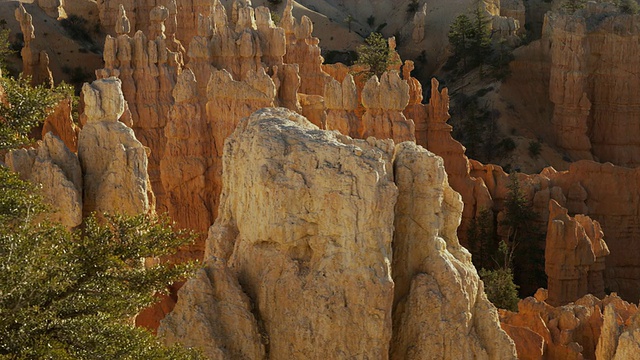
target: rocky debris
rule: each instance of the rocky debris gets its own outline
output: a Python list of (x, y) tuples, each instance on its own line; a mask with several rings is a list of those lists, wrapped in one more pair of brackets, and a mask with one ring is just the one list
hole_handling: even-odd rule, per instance
[(45, 119), (42, 130), (42, 134), (52, 133), (62, 140), (66, 147), (73, 152), (77, 152), (77, 139), (80, 128), (75, 123), (71, 115), (72, 109), (72, 98), (65, 98), (58, 103), (51, 114)]
[(5, 161), (11, 170), (17, 172), (23, 180), (27, 180), (40, 186), (45, 203), (51, 205), (54, 210), (44, 216), (48, 219), (61, 224), (70, 229), (82, 224), (82, 214), (83, 203), (82, 199), (83, 183), (80, 164), (77, 156), (65, 146), (64, 142), (50, 132), (47, 132), (36, 148), (12, 150), (5, 155)]
[(31, 84), (36, 85), (43, 84), (49, 87), (53, 87), (53, 79), (52, 74), (49, 68), (49, 57), (46, 51), (37, 49), (32, 45), (32, 40), (35, 39), (35, 35), (32, 17), (25, 9), (21, 2), (15, 12), (15, 19), (19, 22), (24, 41), (24, 46), (21, 51), (21, 57), (23, 61), (23, 75), (31, 77)]
[(588, 216), (578, 215), (574, 218), (569, 217), (567, 210), (559, 205), (554, 199), (549, 201), (549, 219), (546, 239), (545, 258), (545, 271), (548, 277), (548, 303), (553, 306), (558, 306), (574, 301), (588, 293), (599, 296), (604, 295), (604, 284), (603, 280), (604, 264), (604, 258), (610, 253), (603, 239), (603, 235), (599, 222), (591, 220)]
[[(440, 158), (409, 142), (394, 146), (391, 140), (354, 140), (334, 132), (322, 131), (297, 114), (281, 108), (261, 110), (242, 120), (225, 144), (223, 188), (218, 218), (210, 230), (207, 242), (207, 266), (181, 290), (176, 308), (162, 323), (159, 332), (167, 341), (202, 347), (212, 359), (244, 356), (248, 358), (342, 358), (357, 356), (379, 359), (417, 357), (427, 354), (438, 354), (439, 358), (515, 359), (515, 347), (498, 325), (496, 310), (486, 299), (468, 252), (458, 244), (456, 235), (462, 204), (459, 196), (448, 185)], [(413, 248), (415, 240), (420, 242), (421, 255), (399, 250)], [(449, 346), (448, 335), (464, 346)]]
[[(592, 295), (587, 295), (567, 305), (557, 307), (553, 307), (546, 303), (547, 297), (545, 289), (539, 289), (535, 296), (524, 299), (519, 302), (517, 313), (500, 310), (500, 320), (503, 327), (515, 341), (519, 359), (612, 359), (612, 355), (615, 351), (621, 332), (617, 327), (627, 323), (632, 323), (638, 312), (637, 306), (626, 302), (619, 298), (615, 293), (600, 300)], [(529, 345), (540, 343), (536, 340), (536, 335), (543, 339), (542, 354), (537, 347)]]
[(87, 122), (80, 132), (78, 142), (78, 155), (83, 170), (84, 182), (83, 212), (86, 216), (92, 212), (103, 213), (120, 213), (132, 215), (152, 212), (154, 207), (153, 200), (150, 196), (151, 190), (147, 173), (147, 151), (136, 138), (133, 130), (118, 120), (124, 111), (125, 102), (121, 87), (121, 81), (114, 77), (94, 81), (92, 84), (85, 84), (82, 91)]
[(379, 138), (390, 138), (397, 142), (408, 141), (415, 141), (415, 126), (412, 120), (406, 118), (402, 112), (408, 104), (409, 100), (409, 86), (406, 81), (401, 79), (397, 71), (392, 70), (383, 73), (379, 81), (377, 76), (372, 76), (366, 83), (362, 92), (362, 103), (366, 110), (362, 118), (363, 136), (365, 138), (371, 136)]
[(418, 11), (414, 14), (413, 23), (412, 39), (415, 43), (419, 43), (423, 41), (425, 37), (425, 30), (427, 11), (427, 4), (425, 3), (422, 7), (420, 11)]

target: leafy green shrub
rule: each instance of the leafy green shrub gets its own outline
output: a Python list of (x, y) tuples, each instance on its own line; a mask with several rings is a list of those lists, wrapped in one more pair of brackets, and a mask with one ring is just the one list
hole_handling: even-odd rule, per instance
[(519, 301), (518, 294), (518, 286), (514, 283), (512, 270), (508, 268), (500, 268), (495, 270), (491, 270), (481, 269), (479, 274), (484, 283), (484, 289), (487, 297), (496, 307), (512, 311), (517, 311), (517, 305)]
[(371, 27), (373, 27), (375, 23), (375, 17), (376, 16), (372, 15), (367, 18), (367, 24)]
[(200, 354), (176, 347), (166, 349), (146, 330), (127, 324), (127, 320), (144, 308), (158, 301), (153, 292), (163, 292), (167, 285), (191, 273), (195, 268), (193, 264), (143, 266), (141, 258), (169, 255), (179, 246), (191, 240), (191, 236), (173, 230), (166, 220), (141, 216), (132, 217), (106, 216), (104, 224), (91, 217), (86, 220), (83, 229), (71, 232), (60, 226), (36, 221), (37, 217), (44, 209), (39, 200), (36, 189), (5, 168), (0, 167), (0, 331), (2, 338), (0, 345), (0, 357), (11, 359), (198, 359)]
[(0, 118), (4, 119), (0, 124), (0, 150), (5, 150), (29, 144), (31, 141), (28, 136), (33, 128), (41, 124), (56, 104), (68, 93), (68, 89), (63, 86), (60, 86), (53, 90), (42, 85), (34, 86), (30, 86), (30, 78), (21, 76), (17, 79), (6, 77), (0, 77), (0, 85), (4, 88), (7, 100), (10, 105), (0, 102)]
[(587, 0), (566, 0), (560, 7), (568, 12), (573, 13), (578, 10), (584, 8), (586, 5)]

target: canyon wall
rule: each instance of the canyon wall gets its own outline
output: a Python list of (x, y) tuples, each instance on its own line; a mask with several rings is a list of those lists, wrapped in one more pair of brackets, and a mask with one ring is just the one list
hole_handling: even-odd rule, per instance
[(555, 106), (552, 121), (558, 145), (569, 152), (576, 159), (591, 159), (591, 155), (601, 161), (623, 166), (634, 167), (640, 165), (640, 129), (638, 125), (640, 102), (634, 95), (640, 87), (640, 80), (635, 75), (640, 66), (638, 41), (640, 36), (636, 26), (638, 15), (623, 14), (612, 4), (590, 2), (585, 8), (570, 15), (561, 11), (547, 13), (542, 36), (550, 41), (551, 76), (548, 95)]
[[(358, 356), (373, 358), (420, 359), (429, 354), (448, 359), (516, 359), (513, 344), (499, 327), (495, 308), (487, 301), (468, 253), (457, 241), (456, 231), (462, 208), (460, 197), (448, 185), (441, 159), (412, 143), (395, 144), (390, 140), (355, 140), (333, 132), (325, 132), (291, 111), (276, 108), (262, 110), (243, 120), (225, 143), (223, 185), (219, 216), (209, 232), (206, 256), (207, 266), (181, 290), (177, 307), (162, 323), (158, 333), (170, 342), (178, 341), (191, 346), (202, 345), (211, 359), (242, 355), (249, 358), (339, 358)], [(411, 252), (418, 244), (423, 253)]]

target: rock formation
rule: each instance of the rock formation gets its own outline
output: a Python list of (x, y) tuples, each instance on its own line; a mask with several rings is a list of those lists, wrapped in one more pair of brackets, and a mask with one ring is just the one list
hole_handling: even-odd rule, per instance
[(21, 2), (15, 12), (15, 17), (20, 25), (24, 40), (24, 46), (21, 51), (21, 57), (23, 61), (23, 75), (31, 77), (31, 84), (36, 85), (43, 84), (49, 87), (53, 87), (53, 78), (49, 66), (49, 56), (44, 50), (40, 51), (32, 46), (32, 40), (35, 39), (35, 34), (32, 17), (25, 9)]
[(555, 200), (550, 200), (549, 205), (549, 221), (546, 240), (545, 259), (545, 271), (548, 277), (548, 303), (553, 306), (558, 306), (574, 301), (588, 293), (598, 296), (604, 295), (604, 283), (602, 279), (604, 268), (604, 257), (610, 254), (604, 241), (600, 224), (583, 215), (576, 215), (575, 220), (569, 216), (566, 209), (560, 206)]
[(63, 141), (66, 146), (73, 152), (77, 152), (77, 139), (80, 128), (75, 124), (71, 115), (72, 109), (72, 98), (65, 98), (57, 104), (53, 111), (44, 121), (42, 132), (43, 136), (47, 133), (51, 132)]
[(424, 39), (425, 35), (425, 30), (427, 11), (427, 4), (425, 3), (420, 11), (418, 11), (414, 14), (413, 23), (412, 40), (416, 43), (420, 43)]
[(326, 110), (326, 117), (327, 129), (332, 130), (337, 130), (343, 134), (356, 138), (362, 138), (363, 134), (361, 123), (354, 111), (358, 108), (357, 88), (352, 75), (348, 74), (341, 83), (334, 79), (325, 85), (324, 94), (324, 98)]
[[(592, 295), (587, 295), (570, 304), (559, 307), (552, 307), (546, 303), (546, 291), (540, 289), (534, 297), (529, 297), (519, 302), (517, 314), (500, 309), (500, 317), (502, 325), (516, 343), (519, 359), (613, 359), (612, 355), (616, 350), (618, 339), (622, 339), (618, 326), (631, 323), (638, 313), (638, 307), (622, 300), (615, 293), (600, 300)], [(635, 357), (621, 357), (621, 359), (632, 359)], [(538, 339), (542, 338), (542, 344)]]
[(331, 80), (330, 76), (322, 70), (323, 59), (320, 54), (319, 39), (312, 36), (313, 28), (313, 23), (307, 16), (303, 16), (299, 23), (293, 16), (292, 12), (293, 8), (293, 0), (288, 0), (281, 21), (282, 26), (286, 35), (286, 52), (283, 59), (285, 63), (292, 64), (298, 64), (300, 68), (300, 76), (302, 80), (300, 89), (300, 93), (312, 95), (323, 95), (324, 87), (325, 83)]
[[(511, 340), (496, 326), (493, 306), (486, 298), (482, 284), (471, 261), (469, 252), (459, 244), (456, 234), (462, 211), (462, 203), (459, 195), (448, 184), (442, 159), (411, 142), (405, 142), (397, 145), (394, 164), (394, 176), (399, 192), (395, 213), (392, 272), (395, 286), (393, 321), (394, 336), (391, 345), (391, 359), (426, 359), (430, 358), (459, 359), (505, 359), (514, 358), (513, 348), (507, 345)], [(467, 299), (462, 301), (452, 299)]]
[(390, 138), (397, 142), (408, 141), (415, 141), (415, 126), (412, 119), (407, 119), (402, 112), (408, 104), (409, 100), (409, 86), (406, 81), (401, 79), (397, 71), (384, 72), (379, 81), (377, 76), (372, 76), (366, 83), (362, 92), (362, 103), (366, 110), (362, 119), (363, 135), (364, 138), (371, 136), (381, 138)]
[(82, 215), (83, 203), (82, 199), (83, 183), (82, 174), (78, 157), (66, 147), (61, 140), (49, 132), (45, 134), (43, 139), (38, 145), (37, 149), (17, 149), (6, 154), (5, 161), (11, 170), (17, 172), (23, 180), (27, 180), (41, 186), (43, 198), (45, 203), (52, 206), (53, 211), (45, 215), (47, 219), (61, 224), (70, 229), (82, 224)]
[(633, 75), (640, 64), (637, 56), (640, 51), (637, 40), (640, 34), (635, 25), (637, 16), (622, 15), (612, 3), (589, 3), (586, 8), (571, 15), (551, 11), (545, 18), (544, 37), (551, 42), (551, 77), (549, 87), (550, 100), (555, 104), (552, 122), (559, 145), (577, 159), (591, 159), (591, 154), (601, 161), (607, 161), (618, 165), (634, 167), (640, 164), (640, 145), (636, 140), (640, 134), (632, 119), (637, 119), (640, 102), (633, 94), (640, 85), (638, 78)]
[(83, 171), (84, 180), (83, 213), (87, 215), (92, 212), (122, 213), (132, 215), (153, 212), (153, 200), (149, 198), (150, 189), (147, 168), (148, 163), (146, 150), (136, 138), (132, 130), (117, 119), (124, 113), (125, 102), (121, 88), (121, 80), (112, 77), (95, 81), (91, 84), (84, 84), (82, 92), (88, 121), (80, 132), (78, 142), (78, 155)]
[(166, 125), (168, 112), (173, 103), (172, 92), (175, 86), (177, 75), (181, 70), (180, 54), (169, 50), (163, 31), (162, 19), (166, 12), (160, 8), (154, 10), (156, 21), (156, 38), (149, 39), (139, 30), (132, 38), (127, 35), (131, 26), (123, 7), (121, 6), (116, 30), (118, 37), (106, 36), (104, 53), (105, 67), (95, 72), (98, 79), (114, 76), (118, 77), (122, 83), (122, 91), (129, 108), (134, 131), (140, 142), (151, 149), (149, 160), (149, 175), (154, 192), (158, 199), (158, 210), (162, 212), (166, 211), (165, 192), (162, 185), (159, 167), (160, 160), (165, 151), (165, 142), (164, 129)]
[[(414, 144), (404, 143), (395, 148), (391, 140), (356, 140), (331, 132), (323, 132), (300, 116), (285, 109), (264, 109), (243, 120), (225, 143), (223, 188), (219, 213), (207, 239), (207, 266), (181, 290), (177, 307), (162, 323), (158, 333), (168, 341), (203, 347), (210, 358), (343, 358), (353, 356), (373, 358), (419, 358), (426, 354), (437, 354), (439, 358), (515, 359), (515, 348), (504, 332), (499, 329), (495, 308), (487, 301), (467, 251), (458, 244), (456, 235), (462, 204), (458, 195), (448, 185), (440, 159)], [(424, 249), (424, 255), (403, 251), (415, 247), (414, 242)], [(455, 336), (456, 346), (450, 346), (449, 336)]]
[(65, 2), (62, 0), (37, 0), (37, 5), (46, 12), (47, 15), (55, 19), (60, 19), (66, 17), (66, 13), (63, 6)]
[[(197, 84), (193, 72), (187, 68), (179, 77), (173, 95), (175, 102), (169, 113), (165, 134), (168, 142), (160, 164), (163, 186), (167, 194), (167, 210), (170, 217), (175, 220), (179, 228), (191, 229), (204, 235), (214, 219), (213, 207), (216, 202), (213, 197), (214, 192), (211, 186), (214, 182), (211, 178), (212, 170), (212, 157), (215, 151), (211, 135), (210, 124), (206, 121), (205, 112), (198, 101), (197, 92)], [(193, 254), (192, 258), (202, 258), (203, 247), (201, 243), (196, 245), (198, 254)]]
[(618, 313), (618, 309), (612, 304), (606, 306), (604, 314), (604, 322), (596, 350), (596, 358), (599, 360), (635, 360), (640, 359), (640, 313), (637, 312), (625, 321), (625, 318)]

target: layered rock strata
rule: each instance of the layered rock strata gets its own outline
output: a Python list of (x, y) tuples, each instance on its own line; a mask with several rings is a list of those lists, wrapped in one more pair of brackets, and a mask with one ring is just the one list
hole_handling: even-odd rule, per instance
[(603, 234), (599, 222), (591, 220), (588, 216), (578, 215), (574, 218), (569, 217), (566, 209), (560, 206), (555, 200), (550, 200), (549, 205), (549, 221), (546, 238), (545, 259), (545, 271), (548, 277), (548, 303), (553, 306), (558, 306), (574, 301), (588, 293), (597, 296), (604, 296), (604, 286), (603, 277), (605, 256), (609, 255), (609, 251), (603, 239)]
[[(517, 313), (500, 310), (501, 325), (513, 339), (517, 346), (519, 359), (612, 359), (618, 347), (618, 341), (626, 341), (627, 337), (623, 335), (621, 330), (626, 323), (628, 333), (632, 333), (634, 328), (633, 324), (638, 315), (638, 307), (622, 300), (614, 293), (601, 300), (591, 295), (587, 295), (568, 305), (554, 307), (546, 303), (546, 290), (540, 289), (535, 296), (519, 301)], [(628, 350), (633, 349), (633, 339), (628, 345), (623, 345), (620, 354), (624, 354)], [(634, 355), (630, 357), (621, 357), (615, 359), (635, 359)]]
[(635, 25), (639, 16), (621, 14), (615, 5), (607, 3), (593, 3), (571, 15), (561, 12), (551, 12), (546, 15), (543, 36), (551, 42), (551, 78), (549, 86), (549, 96), (555, 106), (552, 121), (559, 145), (578, 159), (589, 159), (591, 154), (601, 161), (606, 161), (623, 166), (636, 167), (640, 162), (640, 144), (637, 140), (640, 133), (635, 123), (639, 116), (640, 101), (633, 95), (640, 86), (640, 81), (635, 75), (640, 64), (638, 58), (639, 49), (638, 42), (640, 33)]
[[(172, 92), (175, 86), (178, 74), (182, 67), (180, 54), (170, 50), (163, 32), (162, 20), (158, 20), (156, 37), (150, 39), (142, 32), (138, 30), (132, 38), (127, 34), (131, 29), (130, 21), (121, 5), (116, 31), (117, 37), (106, 36), (104, 52), (105, 67), (95, 72), (98, 79), (114, 76), (119, 78), (122, 83), (122, 89), (131, 117), (132, 127), (138, 139), (151, 150), (149, 161), (149, 175), (154, 192), (158, 199), (158, 210), (162, 212), (166, 211), (165, 191), (162, 186), (159, 164), (161, 159), (164, 154), (166, 141), (164, 132), (170, 107), (173, 103)], [(155, 17), (163, 19), (161, 14)], [(162, 8), (155, 11), (162, 13)]]
[[(207, 266), (184, 287), (175, 310), (162, 323), (158, 333), (168, 341), (203, 347), (210, 358), (346, 358), (352, 356), (374, 358), (425, 358), (426, 353), (447, 359), (516, 359), (514, 346), (498, 325), (496, 310), (486, 299), (468, 252), (458, 244), (456, 235), (462, 204), (459, 196), (449, 187), (439, 158), (410, 142), (395, 146), (391, 140), (354, 140), (334, 132), (324, 132), (297, 114), (283, 109), (264, 109), (243, 120), (226, 142), (224, 154), (224, 186), (218, 218), (210, 230), (207, 242)], [(422, 255), (404, 250), (415, 247), (414, 241), (425, 251)], [(462, 346), (451, 346), (450, 335)]]
[(313, 95), (323, 95), (324, 88), (325, 84), (331, 80), (331, 77), (323, 71), (322, 64), (324, 60), (320, 54), (319, 39), (312, 36), (313, 28), (313, 23), (307, 16), (303, 16), (299, 22), (292, 14), (293, 8), (293, 0), (288, 0), (282, 18), (281, 23), (286, 35), (286, 51), (283, 58), (284, 62), (290, 64), (298, 64), (300, 68), (301, 84), (300, 92), (304, 94)]
[(380, 79), (374, 75), (366, 82), (362, 92), (362, 103), (366, 110), (362, 118), (363, 134), (364, 138), (371, 136), (381, 138), (390, 138), (397, 142), (408, 141), (415, 141), (415, 125), (413, 120), (406, 118), (402, 112), (408, 104), (409, 100), (409, 86), (406, 81), (401, 79), (397, 71), (388, 71), (383, 73)]

